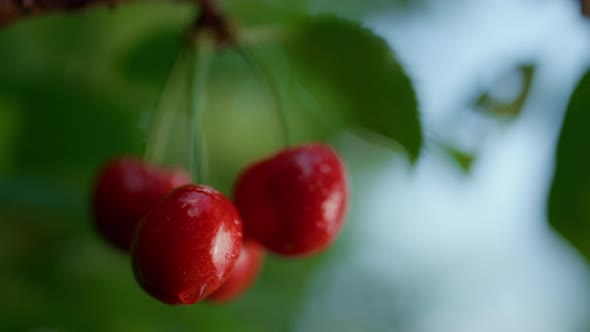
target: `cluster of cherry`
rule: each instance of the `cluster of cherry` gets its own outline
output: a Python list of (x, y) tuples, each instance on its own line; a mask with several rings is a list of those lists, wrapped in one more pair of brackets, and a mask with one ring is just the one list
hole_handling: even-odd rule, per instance
[(284, 257), (308, 256), (320, 252), (331, 244), (343, 225), (349, 192), (346, 170), (342, 161), (334, 150), (325, 144), (315, 143), (285, 149), (277, 154), (248, 167), (239, 176), (234, 187), (234, 204), (220, 192), (208, 186), (191, 184), (191, 177), (185, 170), (159, 167), (131, 157), (116, 159), (105, 166), (98, 177), (93, 198), (94, 219), (97, 230), (109, 242), (120, 249), (131, 254), (134, 275), (140, 286), (158, 300), (170, 304), (192, 304), (204, 299), (214, 302), (223, 302), (236, 298), (254, 283), (261, 268), (266, 250)]

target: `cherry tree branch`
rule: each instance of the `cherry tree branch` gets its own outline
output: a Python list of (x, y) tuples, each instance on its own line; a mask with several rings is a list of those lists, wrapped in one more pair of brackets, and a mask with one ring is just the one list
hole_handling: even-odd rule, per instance
[(88, 7), (98, 5), (106, 5), (113, 6), (118, 3), (134, 2), (137, 0), (0, 0), (0, 28), (21, 20), (38, 15), (60, 12), (67, 12), (79, 10)]
[[(80, 10), (88, 7), (105, 5), (112, 7), (119, 4), (136, 2), (139, 0), (0, 0), (0, 28), (24, 19), (35, 16), (60, 12), (71, 12)], [(216, 33), (218, 40), (227, 40), (231, 39), (231, 29), (229, 24), (217, 6), (216, 0), (187, 0), (199, 5), (201, 12), (194, 24), (192, 29), (207, 28), (212, 30)]]
[(585, 16), (590, 17), (590, 0), (581, 0), (582, 8), (582, 12)]

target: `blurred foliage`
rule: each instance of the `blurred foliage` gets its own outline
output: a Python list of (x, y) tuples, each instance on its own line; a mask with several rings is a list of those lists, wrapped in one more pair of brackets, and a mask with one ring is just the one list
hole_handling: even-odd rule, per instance
[(520, 65), (504, 75), (513, 77), (501, 77), (496, 84), (500, 86), (505, 85), (511, 86), (504, 80), (516, 78), (512, 76), (516, 73), (519, 75), (522, 82), (520, 92), (511, 100), (502, 100), (501, 98), (495, 97), (491, 91), (486, 91), (478, 97), (475, 103), (476, 107), (477, 107), (496, 116), (508, 119), (512, 119), (520, 114), (527, 99), (533, 82), (535, 71), (535, 66), (528, 64)]
[(469, 153), (462, 150), (454, 146), (450, 145), (442, 145), (442, 149), (450, 159), (452, 159), (460, 168), (462, 170), (467, 173), (470, 172), (471, 168), (475, 161), (476, 157), (473, 153)]
[[(0, 331), (19, 331), (36, 328), (74, 331), (287, 331), (303, 299), (307, 277), (316, 265), (341, 251), (341, 244), (326, 254), (310, 259), (287, 262), (270, 257), (255, 288), (233, 304), (218, 306), (206, 304), (178, 308), (162, 305), (144, 294), (134, 282), (127, 257), (108, 248), (94, 233), (88, 215), (87, 204), (95, 172), (105, 161), (119, 154), (141, 154), (145, 146), (146, 126), (180, 46), (180, 35), (194, 12), (182, 4), (151, 3), (119, 7), (114, 13), (104, 9), (30, 19), (0, 30), (0, 266), (0, 292), (3, 296), (0, 312)], [(409, 81), (384, 42), (356, 23), (332, 18), (304, 19), (310, 1), (277, 2), (261, 1), (227, 1), (228, 9), (244, 22), (278, 22), (282, 17), (274, 15), (273, 8), (280, 8), (296, 19), (294, 38), (282, 44), (253, 46), (252, 50), (273, 73), (285, 102), (294, 142), (327, 138), (349, 125), (362, 126), (399, 141), (413, 159), (417, 158), (421, 137), (414, 94)], [(215, 171), (211, 183), (229, 194), (235, 174), (247, 163), (282, 146), (281, 135), (271, 101), (272, 97), (241, 56), (231, 51), (222, 51), (215, 58), (207, 92), (210, 103), (205, 117), (211, 164)], [(352, 17), (375, 5), (380, 6), (392, 3), (378, 0), (365, 2), (324, 2), (337, 15)], [(171, 151), (176, 149), (178, 140), (186, 139), (186, 133), (178, 130), (169, 143)], [(179, 109), (178, 120), (183, 121), (183, 111)]]
[[(310, 94), (316, 96), (319, 108), (330, 113), (339, 113), (335, 117), (352, 126), (360, 126), (392, 139), (406, 148), (411, 160), (417, 160), (422, 142), (422, 138), (415, 94), (409, 80), (384, 40), (352, 22), (328, 17), (316, 19), (308, 23), (287, 47), (290, 55), (297, 66), (294, 71), (302, 76), (301, 84), (307, 87)], [(328, 110), (329, 104), (338, 103), (334, 110)], [(322, 87), (328, 91), (322, 96), (314, 91), (322, 91)]]
[(588, 125), (590, 121), (590, 71), (585, 74), (579, 83), (570, 100), (562, 127), (557, 148), (555, 171), (548, 202), (548, 217), (553, 228), (574, 245), (586, 259), (590, 259), (590, 157), (585, 153), (590, 145), (590, 135), (588, 135)]
[(424, 1), (420, 0), (365, 0), (361, 1), (355, 0), (293, 0), (289, 1), (273, 0), (221, 0), (225, 8), (241, 21), (246, 23), (293, 22), (303, 19), (311, 15), (326, 14), (332, 14), (340, 17), (352, 19), (359, 19), (366, 15), (379, 11), (398, 8), (402, 6), (417, 5)]

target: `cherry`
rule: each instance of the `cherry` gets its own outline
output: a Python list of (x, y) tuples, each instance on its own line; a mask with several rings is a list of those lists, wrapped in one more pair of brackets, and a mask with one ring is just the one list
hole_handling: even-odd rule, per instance
[(239, 257), (229, 279), (214, 292), (206, 298), (207, 300), (216, 303), (222, 303), (234, 299), (246, 291), (255, 281), (262, 267), (265, 254), (264, 248), (255, 241), (248, 239), (244, 241)]
[(315, 143), (287, 149), (247, 168), (239, 177), (234, 188), (236, 204), (244, 222), (245, 235), (250, 236), (275, 253), (287, 256), (307, 256), (318, 252), (327, 247), (335, 238), (343, 224), (348, 198), (347, 172), (342, 161), (334, 150), (325, 144)]
[(93, 194), (93, 212), (95, 225), (100, 234), (117, 248), (127, 252), (130, 247), (132, 237), (136, 227), (141, 219), (158, 201), (165, 193), (179, 186), (190, 183), (192, 177), (182, 169), (166, 169), (151, 165), (132, 157), (123, 157), (113, 160), (105, 165), (98, 177)]
[(143, 289), (157, 299), (169, 304), (193, 304), (206, 297), (220, 286), (230, 275), (237, 261), (242, 243), (242, 222), (233, 204), (219, 192), (209, 187), (198, 185), (185, 185), (170, 192), (148, 213), (137, 228), (132, 245), (132, 255), (133, 270), (137, 281)]

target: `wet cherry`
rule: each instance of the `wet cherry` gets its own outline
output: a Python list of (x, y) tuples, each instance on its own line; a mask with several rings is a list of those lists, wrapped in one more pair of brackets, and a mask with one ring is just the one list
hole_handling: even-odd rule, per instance
[(132, 245), (132, 260), (134, 274), (141, 287), (154, 297), (167, 304), (192, 304), (206, 297), (220, 286), (230, 275), (238, 259), (242, 241), (242, 222), (233, 204), (219, 192), (209, 187), (197, 185), (185, 185), (170, 192), (148, 213), (137, 228)]
[(335, 238), (343, 224), (348, 200), (348, 191), (347, 174), (343, 162), (334, 150), (325, 144), (318, 143), (304, 145), (287, 149), (267, 159), (248, 167), (239, 177), (234, 188), (236, 205), (242, 217), (245, 233), (258, 241), (271, 251), (286, 256), (304, 256), (316, 253), (327, 247)]
[(102, 169), (98, 177), (93, 194), (93, 215), (96, 228), (102, 236), (116, 247), (124, 251), (128, 251), (134, 231), (139, 221), (155, 204), (164, 194), (179, 186), (190, 183), (192, 177), (182, 169), (166, 169), (151, 165), (132, 157), (123, 157), (111, 161)]
[(207, 300), (216, 303), (223, 303), (234, 299), (242, 294), (255, 282), (263, 264), (265, 253), (265, 251), (263, 247), (255, 241), (246, 239), (243, 244), (238, 260), (228, 280), (215, 291), (207, 297)]

